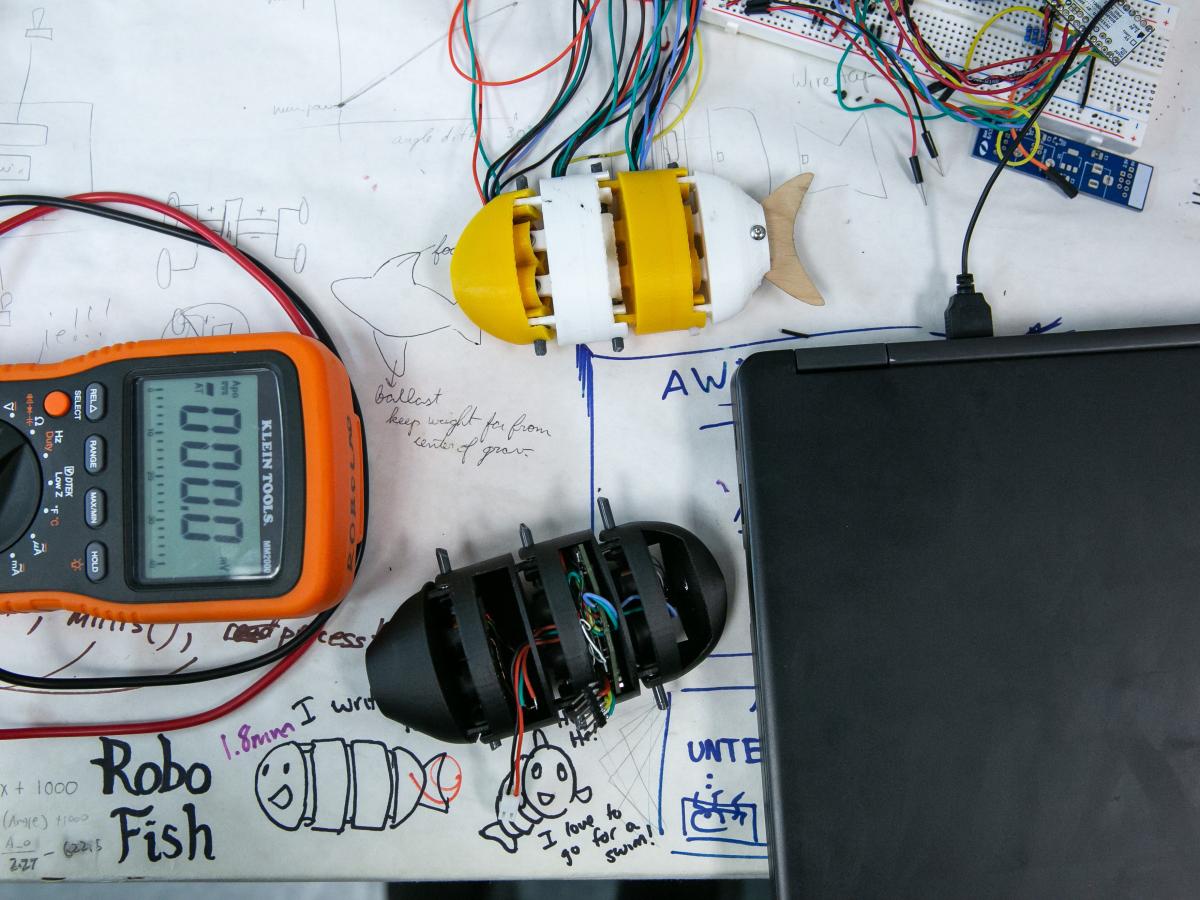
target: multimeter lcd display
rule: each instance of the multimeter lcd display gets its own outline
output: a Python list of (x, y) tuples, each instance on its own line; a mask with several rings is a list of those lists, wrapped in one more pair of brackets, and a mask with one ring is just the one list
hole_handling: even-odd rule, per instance
[(278, 447), (280, 411), (279, 388), (275, 375), (266, 369), (138, 379), (136, 386), (139, 414), (140, 536), (137, 558), (137, 576), (142, 583), (224, 581), (272, 578), (278, 571), (282, 524), (283, 468)]

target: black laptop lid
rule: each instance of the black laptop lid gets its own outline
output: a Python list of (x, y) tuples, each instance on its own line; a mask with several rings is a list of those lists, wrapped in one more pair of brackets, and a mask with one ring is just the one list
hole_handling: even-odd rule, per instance
[(1200, 356), (1200, 329), (1189, 327), (1095, 334), (764, 353), (746, 360), (734, 386), (771, 830), (772, 868), (780, 897), (1200, 897)]

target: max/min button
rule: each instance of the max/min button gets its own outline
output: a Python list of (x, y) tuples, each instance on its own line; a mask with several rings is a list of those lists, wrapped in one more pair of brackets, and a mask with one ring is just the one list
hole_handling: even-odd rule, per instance
[(106, 495), (100, 488), (93, 488), (86, 491), (84, 502), (86, 524), (91, 528), (98, 528), (106, 522)]

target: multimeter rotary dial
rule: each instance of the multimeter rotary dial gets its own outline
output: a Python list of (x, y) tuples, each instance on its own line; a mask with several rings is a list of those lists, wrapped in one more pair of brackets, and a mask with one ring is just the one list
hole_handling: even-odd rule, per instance
[(0, 423), (0, 551), (6, 550), (24, 536), (36, 514), (41, 494), (41, 482), (39, 464), (33, 448), (23, 434), (7, 424)]

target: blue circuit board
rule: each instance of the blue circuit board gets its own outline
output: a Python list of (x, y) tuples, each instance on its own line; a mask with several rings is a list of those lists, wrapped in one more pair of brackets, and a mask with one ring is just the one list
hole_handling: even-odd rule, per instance
[[(1087, 194), (1140, 212), (1144, 210), (1154, 169), (1147, 164), (1044, 131), (1036, 159), (1051, 167), (1082, 194)], [(1007, 133), (1003, 133), (997, 150), (997, 132), (989, 129), (980, 129), (973, 147), (973, 157), (996, 164), (1000, 159), (1000, 153), (1007, 151), (1012, 139)], [(1049, 180), (1044, 172), (1031, 163), (1012, 169), (1043, 180)], [(1023, 143), (1027, 148), (1032, 149), (1035, 137), (1031, 133)]]

